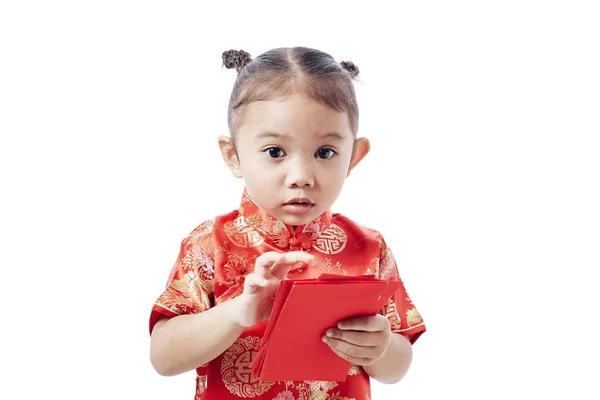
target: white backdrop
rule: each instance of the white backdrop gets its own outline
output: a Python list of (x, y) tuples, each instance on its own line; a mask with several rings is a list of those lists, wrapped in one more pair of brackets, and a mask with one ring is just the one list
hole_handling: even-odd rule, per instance
[(0, 399), (193, 399), (193, 373), (165, 379), (156, 374), (149, 363), (148, 319), (150, 307), (163, 288), (184, 236), (206, 218), (237, 208), (243, 185), (231, 176), (219, 156), (216, 137), (226, 132), (226, 105), (236, 72), (221, 68), (221, 51), (242, 47), (254, 56), (273, 47), (298, 45), (316, 47), (360, 66), (361, 80), (357, 87), (361, 110), (360, 135), (372, 139), (372, 152), (350, 178), (334, 210), (382, 232), (395, 252), (406, 285), (429, 328), (415, 345), (413, 367), (402, 382), (393, 386), (373, 385), (373, 399), (498, 399), (563, 398), (598, 399), (598, 297), (593, 272), (600, 267), (599, 118), (600, 105), (599, 12), (593, 1), (564, 1), (344, 2), (165, 2), (149, 1), (2, 2), (0, 9), (0, 283), (4, 317), (0, 323)]

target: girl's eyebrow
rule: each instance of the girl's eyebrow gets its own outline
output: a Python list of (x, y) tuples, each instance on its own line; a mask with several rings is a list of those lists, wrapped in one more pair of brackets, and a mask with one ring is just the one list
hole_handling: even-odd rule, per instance
[(322, 135), (321, 135), (323, 139), (344, 140), (347, 137), (337, 132), (330, 132)]
[(254, 135), (254, 139), (273, 138), (279, 138), (286, 135), (281, 134), (274, 132), (261, 132), (263, 133), (256, 134)]

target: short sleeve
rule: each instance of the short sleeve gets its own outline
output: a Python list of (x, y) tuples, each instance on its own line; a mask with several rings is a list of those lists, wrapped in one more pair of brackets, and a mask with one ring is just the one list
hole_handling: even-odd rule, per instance
[[(426, 328), (423, 319), (407, 293), (403, 283), (401, 288), (396, 292), (383, 308), (381, 313), (389, 319), (392, 328), (392, 332), (401, 334), (408, 338), (411, 344), (415, 342), (421, 334), (425, 332)], [(379, 279), (394, 280), (402, 282), (399, 273), (396, 262), (391, 249), (387, 247), (386, 243), (382, 239), (381, 246), (381, 252), (379, 262)]]
[(179, 254), (175, 263), (171, 270), (165, 290), (157, 299), (152, 307), (149, 324), (151, 334), (155, 324), (162, 318), (170, 318), (184, 314), (199, 313), (208, 309), (214, 304), (214, 252), (212, 228), (214, 221), (206, 221), (189, 234), (181, 243)]

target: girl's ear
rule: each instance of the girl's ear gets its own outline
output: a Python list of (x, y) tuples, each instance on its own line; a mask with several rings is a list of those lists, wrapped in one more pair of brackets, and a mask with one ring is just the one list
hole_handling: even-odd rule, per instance
[(347, 173), (347, 176), (349, 176), (351, 171), (355, 168), (364, 157), (369, 153), (370, 147), (370, 141), (366, 138), (357, 138), (354, 143), (353, 152)]
[(231, 138), (227, 136), (219, 136), (218, 140), (219, 146), (223, 159), (235, 177), (239, 178), (243, 177), (236, 151)]

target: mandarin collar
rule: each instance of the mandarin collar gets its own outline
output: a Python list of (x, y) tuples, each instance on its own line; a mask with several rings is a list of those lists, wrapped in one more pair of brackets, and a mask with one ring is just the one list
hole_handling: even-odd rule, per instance
[(305, 224), (294, 227), (281, 221), (260, 208), (247, 192), (247, 189), (244, 189), (239, 208), (239, 214), (243, 216), (247, 224), (251, 226), (259, 233), (278, 247), (292, 250), (296, 249), (301, 250), (307, 250), (311, 248), (322, 233), (328, 228), (331, 223), (332, 217), (332, 210), (325, 211), (314, 219)]

